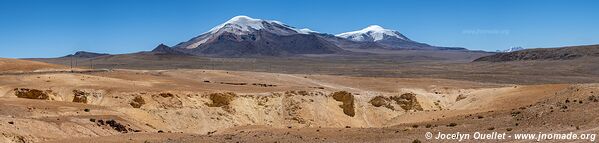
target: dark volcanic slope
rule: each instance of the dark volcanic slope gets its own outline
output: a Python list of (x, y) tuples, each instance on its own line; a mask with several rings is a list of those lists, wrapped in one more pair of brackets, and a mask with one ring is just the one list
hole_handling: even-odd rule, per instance
[(330, 54), (342, 52), (343, 50), (335, 45), (312, 34), (279, 35), (261, 30), (259, 30), (254, 33), (246, 35), (241, 35), (225, 32), (215, 38), (216, 40), (200, 45), (196, 48), (192, 49), (188, 49), (178, 48), (184, 51), (197, 55), (231, 56), (235, 57), (244, 56), (277, 56), (303, 54)]
[(585, 57), (599, 57), (599, 45), (589, 45), (587, 46), (561, 47), (562, 48), (544, 48), (530, 49), (512, 52), (506, 53), (499, 53), (494, 55), (482, 57), (473, 61), (475, 62), (485, 61), (494, 62), (518, 61), (535, 60), (568, 60), (580, 58)]
[(95, 57), (106, 56), (110, 54), (102, 53), (96, 53), (83, 51), (79, 51), (74, 54), (71, 54), (64, 57), (66, 57), (71, 58), (69, 57), (78, 58), (93, 58)]
[(158, 55), (192, 55), (187, 53), (177, 50), (179, 49), (173, 48), (172, 48), (163, 44), (160, 44), (154, 49), (150, 52)]

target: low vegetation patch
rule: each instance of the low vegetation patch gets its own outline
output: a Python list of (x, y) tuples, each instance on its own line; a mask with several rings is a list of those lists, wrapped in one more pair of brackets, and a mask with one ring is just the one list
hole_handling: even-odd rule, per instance
[(446, 126), (450, 127), (454, 127), (457, 126), (457, 123), (451, 123)]
[(343, 103), (343, 104), (339, 106), (342, 108), (344, 113), (349, 116), (352, 117), (356, 116), (355, 115), (354, 102), (354, 96), (350, 93), (346, 91), (339, 91), (337, 92), (332, 93), (332, 95), (335, 100)]
[(258, 83), (253, 83), (252, 85), (256, 86), (265, 87), (276, 87), (277, 85), (270, 84)]
[(599, 102), (599, 96), (596, 96), (592, 95), (588, 97), (588, 100), (594, 102)]
[(220, 82), (220, 84), (224, 84), (233, 85), (247, 85), (247, 83), (241, 83), (227, 82)]
[[(136, 130), (126, 126), (120, 123), (115, 120), (112, 120), (112, 119), (104, 121), (105, 120), (99, 119), (101, 120), (97, 120), (97, 126), (107, 126), (117, 131), (118, 132), (122, 133), (135, 132), (139, 132), (142, 130)], [(91, 122), (96, 122), (96, 119), (90, 119)]]

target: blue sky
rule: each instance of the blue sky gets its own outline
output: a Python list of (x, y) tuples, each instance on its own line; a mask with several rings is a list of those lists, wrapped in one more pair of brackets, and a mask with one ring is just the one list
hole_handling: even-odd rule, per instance
[(577, 45), (599, 44), (599, 1), (589, 0), (364, 0), (360, 1), (344, 0), (173, 0), (0, 0), (0, 57), (22, 58), (35, 57), (56, 57), (66, 55), (79, 50), (117, 54), (151, 50), (161, 42), (171, 46), (201, 34), (236, 15), (245, 15), (255, 18), (277, 20), (298, 28), (309, 28), (316, 31), (334, 34), (361, 29), (369, 25), (376, 24), (386, 28), (397, 30), (413, 40), (439, 46), (454, 46), (480, 50), (489, 50), (504, 49), (515, 46), (521, 46), (526, 48)]

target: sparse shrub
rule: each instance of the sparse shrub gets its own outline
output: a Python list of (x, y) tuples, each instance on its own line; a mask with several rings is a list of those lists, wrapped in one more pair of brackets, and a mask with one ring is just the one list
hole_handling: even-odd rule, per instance
[(424, 127), (429, 128), (433, 127), (432, 126), (431, 124), (428, 124)]
[(597, 96), (592, 95), (588, 97), (588, 100), (594, 102), (599, 102), (599, 97)]
[(496, 128), (492, 127), (488, 127), (490, 128), (487, 128), (487, 130), (494, 130)]
[(450, 127), (454, 127), (457, 126), (457, 123), (451, 123), (446, 126)]
[(416, 139), (411, 142), (413, 143), (421, 143), (421, 141), (417, 139)]
[(122, 133), (129, 133), (127, 132), (132, 131), (132, 129), (128, 128), (124, 125), (114, 120), (107, 120), (106, 123), (107, 124), (115, 130)]
[(506, 128), (506, 131), (512, 131), (514, 129), (510, 128)]
[(485, 118), (481, 115), (478, 115), (477, 118), (480, 119)]
[(522, 112), (518, 111), (515, 111), (511, 112), (512, 117), (513, 116), (516, 116), (520, 114)]

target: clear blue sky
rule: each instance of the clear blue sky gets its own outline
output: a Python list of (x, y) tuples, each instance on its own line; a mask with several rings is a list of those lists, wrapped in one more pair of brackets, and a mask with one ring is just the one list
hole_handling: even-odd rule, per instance
[(365, 0), (359, 1), (341, 0), (177, 0), (10, 0), (0, 0), (0, 57), (24, 58), (31, 57), (58, 57), (82, 50), (117, 54), (151, 50), (161, 42), (171, 46), (200, 34), (236, 15), (245, 15), (255, 18), (277, 20), (292, 26), (333, 34), (360, 29), (372, 24), (377, 24), (389, 29), (395, 29), (414, 40), (438, 46), (457, 46), (472, 49), (492, 51), (517, 46), (528, 48), (537, 47), (552, 47), (572, 45), (599, 44), (599, 1), (593, 0)]

